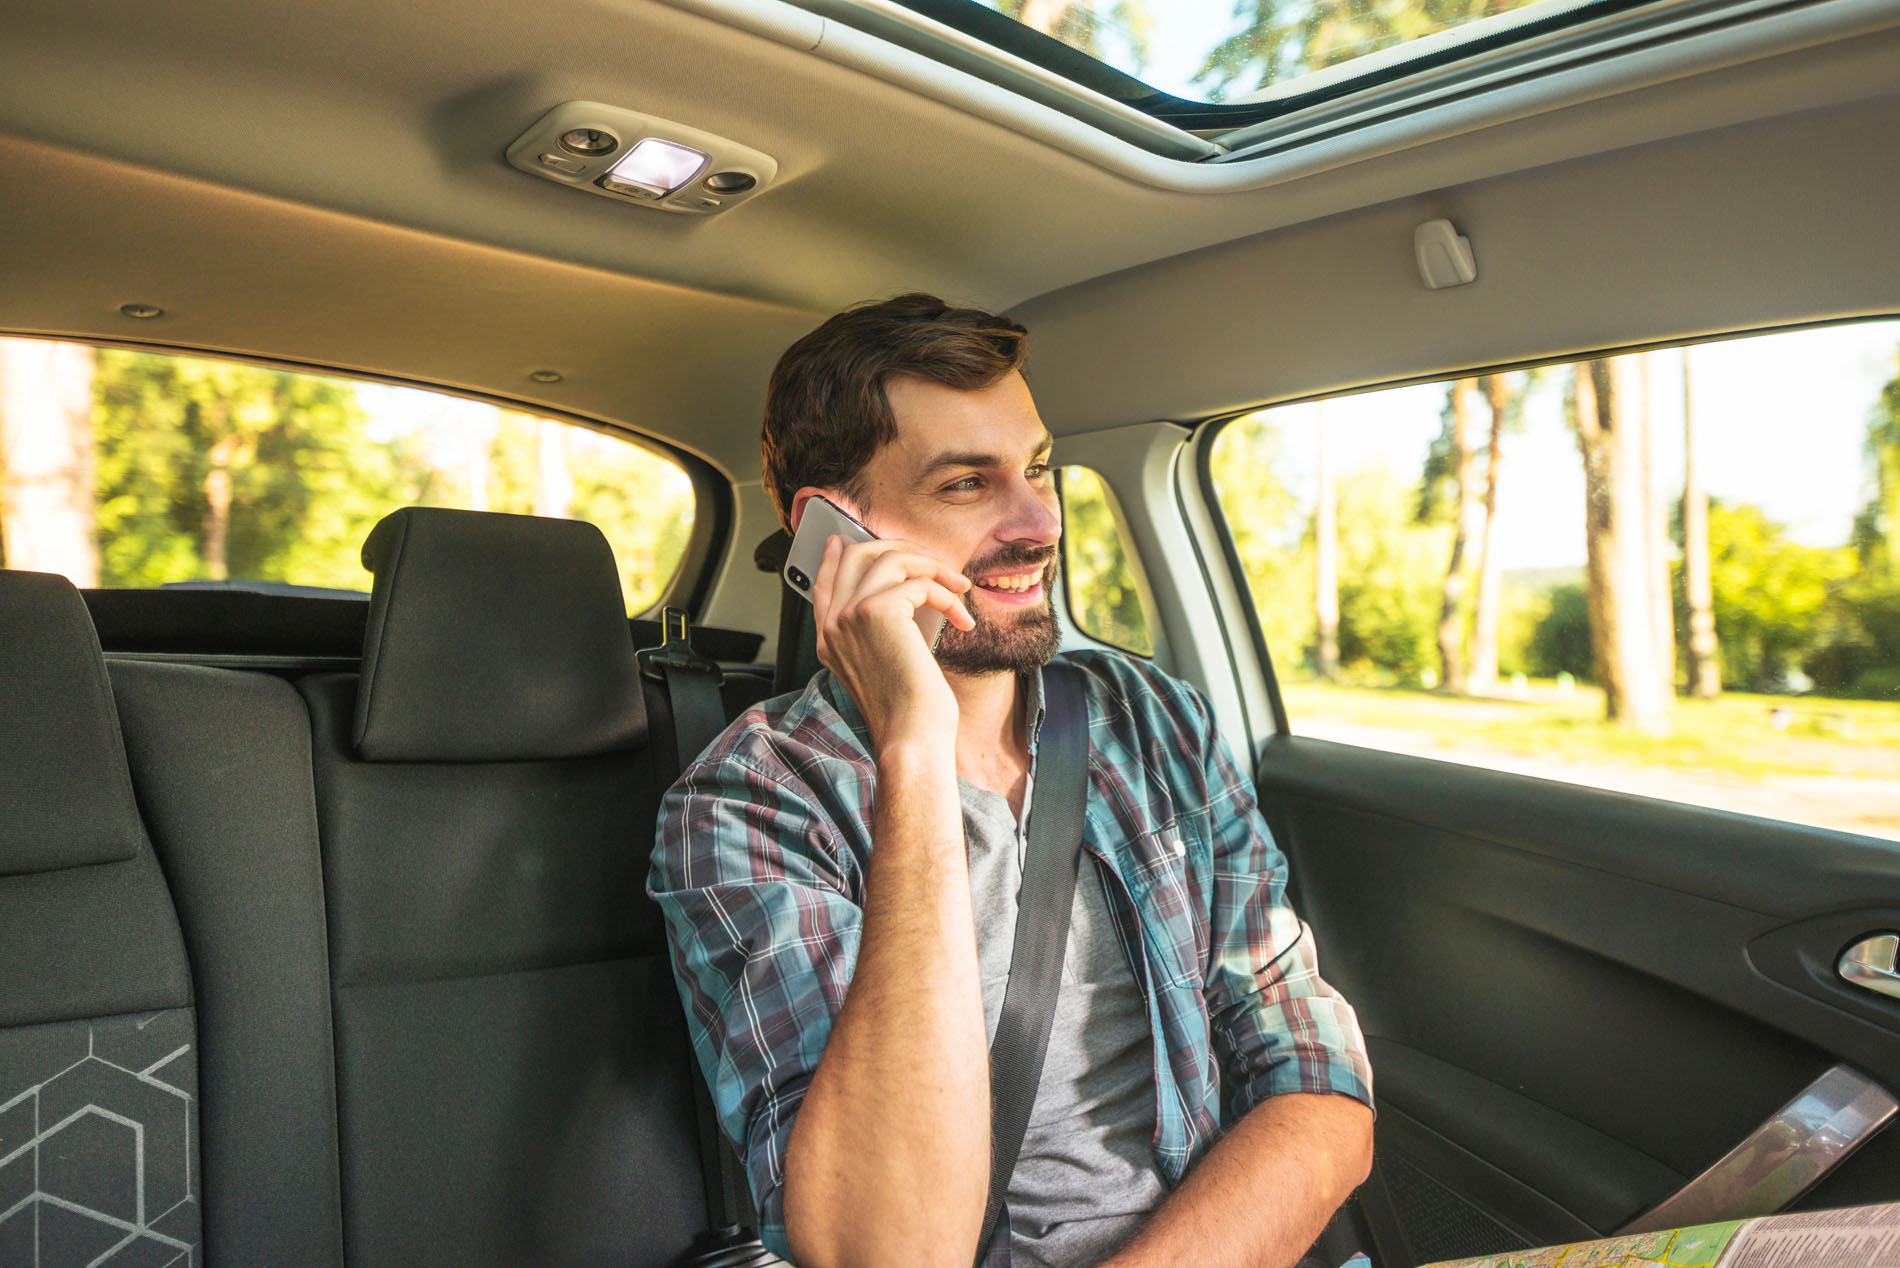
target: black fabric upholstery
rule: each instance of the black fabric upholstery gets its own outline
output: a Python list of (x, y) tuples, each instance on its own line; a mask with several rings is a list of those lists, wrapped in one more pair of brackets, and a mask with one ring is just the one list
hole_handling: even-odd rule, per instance
[(358, 685), (352, 675), (325, 675), (298, 683), (309, 706), (332, 957), (347, 1257), (353, 1268), (670, 1263), (698, 1231), (703, 1214), (683, 1025), (665, 959), (659, 917), (643, 888), (659, 793), (645, 751), (549, 761), (472, 764), (364, 762), (349, 743)]
[(170, 882), (196, 981), (203, 1052), (200, 1066), (205, 1252), (207, 1263), (322, 1268), (342, 1263), (334, 1068), (325, 922), (312, 783), (308, 713), (294, 688), (276, 677), (182, 666), (119, 663), (110, 668), (133, 778), (155, 848)]
[[(356, 659), (362, 654), (370, 597), (315, 597), (228, 590), (162, 589), (90, 589), (81, 591), (105, 651), (181, 655), (248, 655)], [(693, 633), (698, 651), (722, 662), (745, 663), (755, 660), (764, 641), (760, 634), (699, 626)], [(661, 642), (661, 624), (655, 620), (635, 619), (628, 621), (635, 647), (653, 647)]]
[(136, 652), (358, 657), (361, 651), (369, 606), (367, 593), (357, 598), (271, 594), (232, 590), (158, 589), (94, 589), (81, 592), (107, 651)]
[(348, 1263), (354, 1268), (578, 1268), (666, 1268), (678, 1259), (704, 1221), (684, 1034), (670, 971), (660, 956), (551, 970), (338, 989), (336, 1014), (344, 1115)]
[(62, 577), (0, 572), (0, 1083), (0, 1265), (147, 1263), (189, 1263), (198, 1248), (197, 1051), (191, 982), (176, 913), (139, 818), (101, 651), (79, 595)]
[(180, 1009), (0, 1030), (0, 1129), (0, 1249), (0, 1263), (12, 1268), (50, 1268), (54, 1265), (162, 1265), (195, 1263), (201, 1217), (194, 1152), (196, 1086), (192, 1011)]
[(98, 640), (78, 591), (63, 577), (39, 573), (0, 570), (0, 877), (130, 860), (139, 851), (142, 835)]
[(148, 848), (124, 862), (0, 879), (0, 1027), (188, 1006), (192, 1001), (192, 988), (179, 927), (162, 874)]
[(754, 564), (760, 570), (777, 578), (780, 595), (780, 610), (772, 691), (779, 694), (803, 689), (820, 668), (816, 650), (816, 633), (813, 607), (808, 598), (784, 582), (782, 574), (792, 545), (792, 536), (781, 528), (760, 542), (754, 551)]
[(375, 575), (354, 730), (356, 749), (365, 760), (483, 762), (584, 756), (631, 749), (643, 742), (645, 725), (634, 654), (611, 550), (598, 528), (584, 522), (410, 506), (379, 522), (364, 546), (364, 560)]
[(480, 764), (366, 763), (353, 760), (345, 731), (355, 711), (356, 676), (327, 674), (300, 682), (314, 722), (317, 790), (331, 921), (330, 950), (338, 987), (435, 976), (498, 973), (663, 952), (663, 934), (657, 910), (644, 894), (647, 854), (658, 806), (644, 752), (552, 761)]

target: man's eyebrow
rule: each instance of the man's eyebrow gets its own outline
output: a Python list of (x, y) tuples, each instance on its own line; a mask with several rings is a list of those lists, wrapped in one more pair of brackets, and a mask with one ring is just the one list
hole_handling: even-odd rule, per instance
[[(980, 469), (1008, 465), (1007, 459), (996, 454), (964, 451), (942, 453), (932, 458), (922, 469), (918, 477), (919, 483), (927, 480), (943, 469), (967, 467)], [(1036, 457), (1045, 455), (1052, 449), (1054, 442), (1053, 436), (1045, 432), (1035, 452)]]

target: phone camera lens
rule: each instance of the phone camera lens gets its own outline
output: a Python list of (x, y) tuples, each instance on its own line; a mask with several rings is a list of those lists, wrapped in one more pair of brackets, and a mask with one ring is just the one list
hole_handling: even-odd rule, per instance
[(801, 590), (809, 590), (811, 582), (805, 573), (796, 567), (792, 567), (787, 570), (788, 579)]

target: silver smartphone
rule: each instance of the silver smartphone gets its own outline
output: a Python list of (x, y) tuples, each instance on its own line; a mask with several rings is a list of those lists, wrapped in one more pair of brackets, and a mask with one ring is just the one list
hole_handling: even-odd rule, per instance
[[(788, 553), (783, 575), (788, 585), (808, 600), (822, 561), (827, 540), (834, 535), (844, 538), (847, 544), (875, 540), (875, 535), (842, 509), (822, 496), (814, 496), (807, 502)], [(934, 608), (922, 607), (916, 611), (916, 622), (928, 645), (934, 651), (946, 621), (945, 615)]]

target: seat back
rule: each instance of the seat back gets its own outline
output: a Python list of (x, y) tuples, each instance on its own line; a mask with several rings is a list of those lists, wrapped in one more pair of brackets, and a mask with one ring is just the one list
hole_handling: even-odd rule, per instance
[(660, 793), (648, 758), (640, 685), (610, 549), (590, 524), (410, 507), (382, 523), (364, 550), (376, 578), (362, 673), (317, 676), (298, 683), (310, 710), (334, 1000), (346, 1255), (353, 1268), (567, 1264), (666, 1265), (680, 1256), (704, 1223), (688, 1052), (657, 913), (643, 887)]
[(140, 818), (102, 654), (81, 597), (65, 579), (44, 574), (0, 571), (0, 1265), (91, 1263), (112, 1255), (127, 1263), (189, 1262), (200, 1242), (198, 1135), (198, 1044), (190, 971), (173, 902)]
[(204, 1263), (334, 1268), (342, 1261), (336, 1106), (326, 928), (313, 798), (309, 716), (297, 692), (279, 676), (185, 665), (117, 660), (109, 669), (135, 788), (151, 839), (170, 885), (194, 972), (203, 1053), (200, 1065)]

